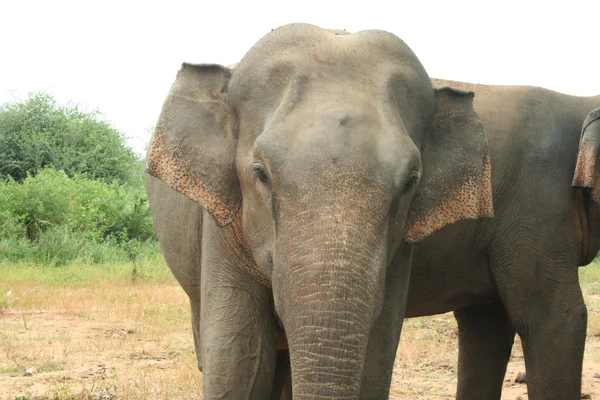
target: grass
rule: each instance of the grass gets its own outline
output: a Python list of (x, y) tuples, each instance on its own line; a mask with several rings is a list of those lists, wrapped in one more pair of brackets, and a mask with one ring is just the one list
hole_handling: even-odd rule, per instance
[(596, 260), (593, 263), (585, 267), (581, 268), (579, 274), (582, 287), (587, 295), (600, 296), (600, 262)]
[[(132, 263), (79, 265), (73, 264), (58, 268), (37, 266), (30, 264), (1, 264), (0, 296), (3, 300), (0, 321), (0, 399), (13, 399), (18, 396), (57, 400), (98, 398), (100, 391), (108, 398), (114, 394), (120, 399), (161, 399), (201, 397), (201, 377), (195, 359), (187, 298), (160, 257), (139, 260), (134, 276)], [(32, 377), (22, 377), (28, 368), (36, 368)]]
[[(196, 364), (187, 298), (159, 255), (143, 257), (136, 262), (136, 274), (131, 262), (103, 264), (70, 264), (60, 267), (46, 267), (25, 263), (0, 263), (0, 400), (154, 399), (202, 399), (202, 378)], [(393, 377), (392, 399), (420, 399), (453, 398), (456, 384), (457, 338), (456, 324), (451, 314), (406, 320)], [(595, 368), (600, 365), (600, 263), (580, 269), (580, 278), (589, 311), (588, 338), (586, 361)], [(511, 378), (525, 367), (518, 338), (512, 354), (507, 378)], [(526, 398), (524, 387), (506, 382), (503, 399)], [(33, 376), (23, 377), (24, 371), (34, 367)]]
[(78, 233), (68, 232), (63, 226), (41, 233), (37, 240), (31, 241), (25, 238), (0, 238), (0, 260), (4, 260), (21, 265), (26, 264), (60, 267), (67, 265), (77, 266), (82, 265), (98, 264), (107, 265), (141, 259), (157, 258), (160, 252), (158, 242), (151, 240), (141, 242), (136, 239), (119, 242), (114, 238), (109, 238), (105, 240), (98, 240), (88, 236), (84, 233)]
[(89, 264), (73, 263), (59, 267), (42, 266), (32, 263), (0, 263), (0, 270), (2, 274), (2, 280), (0, 288), (5, 288), (10, 292), (12, 284), (16, 287), (39, 286), (39, 285), (50, 286), (54, 288), (78, 288), (101, 284), (117, 284), (122, 286), (125, 281), (135, 279), (142, 281), (147, 281), (155, 283), (170, 283), (174, 282), (173, 276), (166, 266), (160, 253), (144, 257), (136, 262), (136, 271), (134, 275), (133, 268), (134, 264), (130, 261), (126, 261), (114, 263)]

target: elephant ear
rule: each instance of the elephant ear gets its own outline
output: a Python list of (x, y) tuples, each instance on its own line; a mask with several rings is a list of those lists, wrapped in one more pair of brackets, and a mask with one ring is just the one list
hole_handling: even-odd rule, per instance
[(231, 75), (230, 69), (217, 65), (196, 65), (184, 63), (181, 68), (163, 105), (150, 146), (147, 158), (147, 173), (159, 179), (173, 189), (200, 204), (215, 220), (218, 225), (222, 227), (232, 223), (241, 204), (241, 190), (234, 166), (234, 156), (237, 139), (233, 133), (233, 118), (226, 99), (227, 84)]
[(422, 144), (422, 156), (423, 174), (409, 212), (404, 239), (408, 242), (414, 243), (447, 225), (461, 220), (485, 217), (493, 217), (493, 208), (491, 182), (491, 167), (484, 127), (473, 107), (473, 92), (444, 87), (436, 90), (436, 111), (435, 116)]
[(583, 124), (582, 129), (579, 147), (576, 167), (572, 184), (573, 187), (581, 187), (590, 189), (592, 200), (600, 205), (600, 166), (598, 163), (598, 154), (600, 150), (600, 108), (596, 108), (588, 114)]

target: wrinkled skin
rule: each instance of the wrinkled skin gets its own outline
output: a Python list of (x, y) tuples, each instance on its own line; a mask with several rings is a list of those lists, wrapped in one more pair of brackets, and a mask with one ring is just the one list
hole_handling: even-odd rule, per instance
[(447, 88), (434, 90), (427, 74), (411, 50), (398, 37), (377, 30), (342, 36), (310, 25), (294, 24), (270, 32), (253, 47), (233, 70), (217, 65), (183, 65), (164, 105), (149, 149), (146, 182), (157, 235), (168, 264), (190, 298), (196, 349), (203, 376), (203, 396), (207, 399), (264, 399), (293, 398), (387, 399), (396, 348), (399, 340), (409, 279), (412, 243), (457, 220), (492, 216), (489, 158), (483, 126), (472, 107), (472, 93)]
[(600, 105), (600, 97), (574, 97), (539, 88), (489, 86), (434, 80), (435, 87), (450, 85), (475, 92), (474, 106), (486, 126), (492, 164), (495, 219), (466, 221), (443, 228), (415, 246), (410, 287), (406, 314), (411, 317), (454, 311), (459, 327), (458, 399), (499, 399), (515, 332), (520, 335), (524, 349), (529, 399), (579, 399), (587, 315), (578, 280), (578, 267), (589, 263), (599, 251), (600, 235), (596, 157), (600, 141), (600, 112), (590, 112)]

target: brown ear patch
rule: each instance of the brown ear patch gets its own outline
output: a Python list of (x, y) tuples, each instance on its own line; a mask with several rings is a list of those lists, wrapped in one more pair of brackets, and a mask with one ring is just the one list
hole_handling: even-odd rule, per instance
[(493, 217), (493, 207), (491, 177), (491, 166), (484, 126), (473, 107), (474, 92), (444, 87), (436, 90), (436, 112), (421, 145), (422, 176), (409, 210), (404, 239), (408, 242), (416, 242), (447, 225), (465, 219), (474, 219), (488, 217)]
[(589, 113), (583, 125), (582, 134), (580, 141), (576, 166), (572, 183), (572, 187), (582, 187), (591, 189), (591, 197), (596, 203), (600, 204), (600, 177), (597, 167), (597, 160), (600, 141), (600, 131), (595, 124), (593, 127), (597, 129), (589, 128), (592, 124), (600, 119), (600, 107)]
[(600, 204), (600, 177), (596, 171), (596, 166), (597, 154), (595, 148), (592, 147), (582, 142), (580, 145), (578, 155), (576, 167), (572, 184), (575, 187), (583, 187), (592, 189), (592, 198), (595, 202)]
[(464, 184), (445, 199), (431, 209), (426, 210), (417, 218), (409, 221), (406, 228), (404, 239), (410, 243), (416, 242), (447, 225), (465, 219), (475, 219), (483, 217), (493, 217), (494, 213), (493, 208), (491, 181), (491, 167), (489, 155), (485, 156), (482, 168), (473, 169), (465, 178)]
[(231, 75), (231, 71), (221, 66), (204, 64), (196, 65), (184, 63), (163, 105), (148, 152), (147, 172), (165, 183), (174, 190), (199, 203), (215, 220), (220, 227), (230, 224), (241, 206), (241, 190), (234, 166), (235, 149), (237, 140), (232, 129), (233, 118), (226, 100), (227, 84)]
[(177, 152), (166, 151), (165, 147), (164, 133), (160, 131), (158, 125), (153, 136), (148, 154), (147, 168), (147, 172), (151, 175), (161, 180), (176, 191), (186, 196), (202, 205), (215, 220), (220, 227), (230, 224), (234, 219), (239, 207), (239, 203), (235, 202), (229, 202), (221, 195), (212, 191), (208, 185), (205, 185), (201, 176), (190, 173), (189, 166), (186, 166), (182, 158), (177, 157)]

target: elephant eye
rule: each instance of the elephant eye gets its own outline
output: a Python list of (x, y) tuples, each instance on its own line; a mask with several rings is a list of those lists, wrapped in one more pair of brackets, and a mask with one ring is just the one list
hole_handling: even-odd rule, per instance
[(403, 193), (405, 193), (412, 189), (419, 180), (419, 172), (416, 170), (412, 170), (405, 184), (403, 189)]
[(262, 164), (258, 163), (254, 163), (253, 165), (253, 169), (256, 179), (260, 180), (261, 182), (265, 184), (269, 184), (270, 180), (268, 176), (266, 171), (266, 167)]

